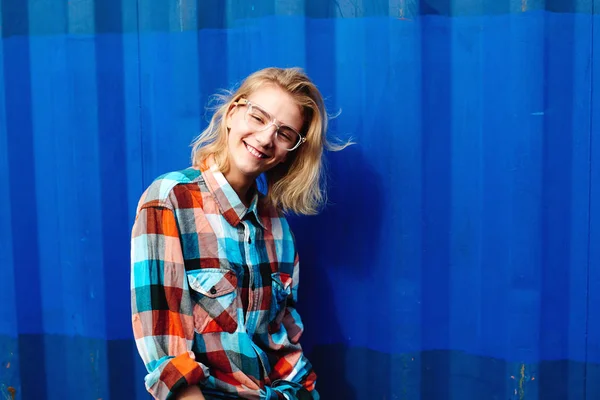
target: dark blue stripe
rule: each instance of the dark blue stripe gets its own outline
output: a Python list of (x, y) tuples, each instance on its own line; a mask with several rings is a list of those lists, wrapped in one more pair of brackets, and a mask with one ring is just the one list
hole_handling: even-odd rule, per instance
[(29, 34), (28, 7), (28, 2), (24, 1), (19, 1), (1, 0), (0, 4), (2, 19), (2, 24), (1, 28), (3, 37), (18, 36), (26, 36)]
[[(541, 273), (542, 281), (541, 291), (540, 330), (543, 334), (539, 344), (541, 357), (553, 359), (570, 357), (569, 333), (570, 303), (577, 294), (571, 292), (571, 276), (576, 268), (578, 275), (586, 273), (584, 265), (574, 265), (570, 263), (571, 250), (576, 246), (571, 241), (573, 234), (570, 228), (573, 219), (572, 206), (572, 192), (563, 190), (573, 186), (573, 143), (578, 140), (585, 141), (586, 132), (579, 132), (573, 129), (574, 118), (583, 118), (588, 121), (589, 108), (578, 112), (579, 108), (573, 107), (573, 99), (580, 98), (581, 88), (574, 85), (574, 63), (577, 59), (574, 48), (576, 20), (554, 20), (548, 15), (546, 27), (545, 53), (547, 57), (544, 73), (546, 82), (554, 82), (545, 90), (545, 110), (562, 110), (558, 113), (549, 113), (545, 120), (545, 126), (543, 138), (543, 169), (542, 194), (539, 207), (542, 213), (541, 239), (542, 243), (542, 269)], [(551, 370), (546, 366), (540, 366), (539, 375), (542, 380), (556, 380), (552, 387), (540, 386), (539, 398), (565, 398), (572, 396), (583, 395), (583, 382), (576, 379), (584, 371), (579, 364), (577, 370), (571, 370), (569, 363), (562, 363), (559, 367)], [(587, 170), (576, 172), (587, 174)]]
[(223, 29), (227, 27), (227, 14), (226, 5), (227, 3), (220, 0), (207, 0), (196, 3), (197, 11), (197, 26), (199, 30), (206, 29)]
[[(123, 36), (115, 34), (96, 35), (96, 67), (98, 127), (100, 171), (100, 184), (101, 210), (95, 210), (101, 214), (102, 228), (102, 250), (104, 266), (106, 329), (104, 337), (108, 339), (132, 338), (130, 310), (130, 286), (128, 270), (130, 231), (127, 202), (127, 186), (128, 166), (125, 121), (126, 116), (124, 76), (125, 72)], [(130, 357), (133, 341), (109, 341), (107, 348), (107, 364), (110, 399), (130, 397), (124, 393), (134, 393), (134, 359)], [(96, 28), (105, 31), (120, 31), (123, 5), (121, 0), (95, 2)]]
[[(421, 289), (422, 303), (421, 313), (422, 349), (449, 349), (449, 313), (450, 295), (449, 290), (450, 268), (449, 262), (450, 256), (450, 188), (452, 183), (450, 179), (451, 147), (451, 103), (451, 51), (450, 44), (451, 34), (449, 21), (441, 18), (429, 18), (427, 24), (422, 24), (421, 60), (423, 71), (421, 112), (422, 136), (422, 197), (423, 201), (422, 216), (423, 229), (422, 234), (422, 256), (421, 273), (423, 277)], [(422, 355), (421, 373), (421, 391), (426, 394), (435, 389), (436, 398), (441, 400), (450, 398), (448, 377), (450, 372), (450, 365), (447, 353), (426, 353)]]

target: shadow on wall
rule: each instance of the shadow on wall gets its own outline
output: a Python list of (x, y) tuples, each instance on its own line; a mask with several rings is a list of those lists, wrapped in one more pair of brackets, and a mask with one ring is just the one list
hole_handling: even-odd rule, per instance
[(312, 275), (317, 266), (330, 270), (336, 270), (359, 277), (365, 274), (369, 274), (374, 262), (374, 253), (378, 246), (382, 222), (381, 178), (364, 156), (360, 148), (360, 144), (355, 144), (338, 153), (328, 154), (328, 204), (318, 217), (290, 217), (289, 219), (298, 243), (303, 273)]
[(301, 274), (299, 309), (306, 327), (303, 342), (307, 355), (318, 373), (318, 389), (322, 398), (357, 400), (357, 375), (368, 375), (368, 366), (362, 364), (362, 360), (349, 360), (349, 345), (339, 323), (338, 308), (344, 306), (344, 299), (340, 298), (337, 285), (343, 284), (343, 280), (335, 279), (336, 275), (352, 275), (353, 281), (359, 281), (360, 277), (368, 275), (373, 262), (373, 249), (377, 248), (381, 223), (381, 201), (380, 178), (363, 155), (359, 145), (354, 145), (338, 153), (329, 154), (328, 177), (329, 204), (320, 215), (313, 217), (291, 217), (290, 222), (297, 240), (300, 254)]

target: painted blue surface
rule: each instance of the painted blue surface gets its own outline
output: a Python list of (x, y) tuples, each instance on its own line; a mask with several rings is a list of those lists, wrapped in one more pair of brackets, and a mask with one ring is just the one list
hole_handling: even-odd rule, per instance
[(599, 37), (598, 1), (523, 1), (266, 1), (254, 2), (121, 0), (74, 2), (0, 0), (0, 179), (8, 189), (0, 191), (0, 374), (0, 398), (10, 398), (9, 388), (15, 388), (16, 399), (147, 398), (143, 386), (144, 370), (133, 343), (129, 319), (129, 231), (141, 190), (158, 174), (189, 165), (189, 144), (207, 123), (206, 105), (212, 92), (234, 85), (254, 70), (271, 65), (304, 67), (321, 88), (331, 113), (342, 112), (331, 124), (333, 134), (356, 139), (358, 145), (328, 156), (331, 204), (319, 217), (291, 218), (299, 244), (303, 270), (299, 304), (307, 329), (303, 342), (318, 371), (323, 398), (366, 399), (593, 399), (600, 396), (600, 292), (600, 186)]

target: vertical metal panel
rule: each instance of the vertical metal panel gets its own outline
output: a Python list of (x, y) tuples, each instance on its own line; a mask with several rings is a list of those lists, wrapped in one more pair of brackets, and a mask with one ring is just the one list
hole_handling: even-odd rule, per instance
[(144, 369), (134, 347), (129, 320), (129, 232), (139, 194), (157, 175), (189, 165), (190, 142), (207, 124), (209, 96), (222, 88), (231, 88), (252, 71), (270, 65), (305, 67), (322, 91), (332, 114), (331, 132), (342, 137), (353, 136), (358, 144), (338, 154), (328, 154), (330, 206), (316, 218), (290, 218), (299, 242), (303, 271), (300, 308), (306, 324), (305, 347), (319, 374), (322, 397), (353, 399), (522, 399), (593, 399), (600, 393), (600, 318), (596, 307), (600, 282), (598, 242), (599, 157), (598, 120), (598, 1), (524, 0), (376, 0), (196, 1), (122, 0), (65, 2), (0, 0), (0, 179), (9, 186), (0, 195), (0, 397), (21, 399), (106, 398), (147, 398), (143, 385)]
[[(10, 214), (2, 218), (11, 222), (9, 242), (12, 246), (12, 263), (15, 298), (6, 305), (16, 310), (16, 337), (9, 336), (5, 338), (11, 356), (6, 363), (11, 362), (12, 372), (18, 367), (18, 376), (13, 373), (8, 375), (8, 380), (2, 383), (3, 395), (20, 394), (21, 387), (35, 384), (33, 365), (24, 362), (27, 356), (32, 357), (38, 354), (38, 365), (44, 365), (44, 353), (39, 344), (23, 345), (33, 334), (42, 332), (41, 286), (40, 282), (37, 198), (36, 186), (31, 184), (35, 175), (33, 145), (29, 43), (28, 32), (28, 11), (26, 2), (2, 3), (3, 61), (4, 77), (5, 119), (3, 123), (6, 130), (6, 143), (8, 167), (6, 176), (9, 187)], [(13, 354), (18, 354), (19, 362), (14, 364), (10, 361)], [(19, 219), (14, 211), (17, 206), (22, 210), (28, 211), (20, 213)], [(46, 386), (40, 383), (38, 393), (43, 394)], [(28, 181), (21, 177), (29, 177)]]
[(544, 218), (541, 272), (543, 284), (542, 288), (540, 356), (542, 360), (550, 360), (540, 364), (540, 382), (548, 382), (540, 387), (540, 397), (560, 396), (564, 398), (582, 398), (585, 393), (585, 359), (586, 315), (587, 257), (589, 249), (589, 186), (590, 156), (591, 83), (592, 9), (581, 2), (578, 8), (583, 14), (574, 14), (571, 19), (560, 18), (561, 14), (550, 14), (546, 21), (546, 81), (555, 83), (546, 87), (546, 123), (544, 147), (544, 189), (541, 206)]
[(139, 101), (140, 92), (137, 5), (135, 0), (92, 1), (96, 31), (94, 53), (96, 60), (95, 78), (96, 94), (94, 101), (97, 108), (97, 149), (99, 155), (98, 180), (93, 190), (100, 204), (99, 212), (95, 216), (99, 233), (99, 242), (103, 263), (98, 280), (104, 280), (103, 296), (98, 296), (99, 306), (107, 317), (99, 337), (106, 340), (106, 356), (101, 359), (100, 368), (94, 372), (98, 375), (97, 385), (103, 388), (105, 397), (118, 398), (125, 392), (132, 398), (136, 390), (144, 391), (134, 379), (134, 369), (139, 366), (136, 359), (131, 357), (135, 347), (131, 339), (129, 307), (124, 306), (130, 303), (129, 286), (129, 274), (121, 273), (122, 260), (128, 260), (130, 229), (142, 184), (142, 161)]
[(598, 47), (600, 40), (600, 19), (598, 13), (600, 9), (600, 1), (594, 0), (594, 19), (592, 61), (591, 67), (592, 73), (592, 99), (591, 142), (590, 154), (591, 161), (590, 170), (589, 235), (588, 242), (589, 246), (588, 257), (589, 274), (588, 293), (588, 312), (586, 367), (586, 394), (589, 399), (600, 396), (600, 310), (598, 306), (600, 302), (600, 175), (600, 112), (598, 107), (600, 103), (600, 51)]
[[(490, 203), (482, 201), (487, 188), (486, 158), (484, 152), (489, 143), (485, 134), (485, 124), (486, 99), (489, 94), (488, 83), (485, 79), (486, 48), (493, 46), (497, 33), (495, 28), (484, 30), (486, 23), (480, 19), (474, 18), (458, 22), (452, 26), (450, 37), (449, 69), (448, 76), (452, 86), (452, 96), (448, 99), (451, 112), (450, 130), (451, 134), (449, 141), (446, 145), (451, 155), (449, 178), (453, 184), (448, 197), (450, 230), (449, 243), (449, 267), (451, 271), (448, 284), (448, 295), (456, 301), (449, 301), (449, 348), (465, 349), (474, 345), (479, 354), (485, 354), (486, 343), (479, 334), (480, 328), (485, 326), (488, 303), (484, 301), (485, 297), (481, 284), (486, 271), (480, 267), (486, 255), (482, 252), (483, 237), (480, 233), (484, 228), (483, 216)], [(450, 357), (448, 372), (451, 377), (443, 390), (455, 391), (460, 387), (466, 387), (473, 397), (487, 398), (501, 392), (500, 387), (477, 385), (478, 381), (491, 381), (485, 371), (489, 370), (498, 373), (508, 373), (499, 368), (491, 368), (486, 364), (486, 360), (476, 359), (466, 364), (459, 354)]]
[(107, 321), (104, 303), (104, 255), (102, 251), (102, 203), (98, 186), (101, 176), (102, 156), (98, 148), (99, 124), (96, 72), (99, 64), (95, 51), (95, 13), (93, 1), (80, 2), (75, 6), (48, 1), (25, 4), (29, 7), (30, 36), (31, 100), (35, 175), (31, 177), (38, 190), (36, 205), (38, 216), (37, 234), (39, 239), (39, 265), (42, 329), (29, 337), (23, 348), (33, 344), (42, 350), (44, 357), (43, 367), (46, 372), (40, 386), (45, 388), (45, 393), (36, 393), (36, 385), (31, 382), (23, 385), (23, 397), (65, 398), (77, 393), (89, 398), (107, 396), (105, 327)]
[(140, 60), (140, 93), (142, 116), (143, 173), (146, 185), (159, 174), (161, 168), (178, 169), (189, 165), (189, 146), (193, 137), (200, 133), (200, 118), (204, 113), (200, 104), (199, 61), (206, 62), (217, 59), (219, 53), (210, 55), (202, 53), (198, 32), (194, 30), (186, 30), (182, 22), (187, 9), (195, 9), (196, 2), (166, 2), (146, 0), (139, 2), (139, 48)]
[[(0, 305), (0, 351), (0, 394), (4, 395), (20, 387), (20, 360), (18, 346), (18, 335), (17, 312), (15, 301), (16, 292), (15, 287), (15, 275), (13, 253), (12, 219), (8, 217), (12, 214), (9, 190), (0, 190), (0, 209), (4, 210), (1, 215), (0, 222)], [(0, 63), (0, 180), (8, 183), (9, 175), (8, 131), (6, 120), (6, 96), (4, 63)], [(0, 40), (0, 59), (4, 60), (5, 50), (4, 40)], [(0, 21), (4, 21), (3, 17), (4, 13), (0, 6)]]

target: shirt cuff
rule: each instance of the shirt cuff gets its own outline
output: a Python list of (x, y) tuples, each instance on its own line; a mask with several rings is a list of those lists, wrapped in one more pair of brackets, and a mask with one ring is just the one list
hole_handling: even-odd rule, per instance
[(150, 393), (157, 399), (168, 399), (172, 397), (173, 393), (187, 386), (199, 384), (208, 378), (209, 372), (207, 367), (195, 361), (194, 353), (188, 352), (168, 360), (165, 365), (160, 367), (146, 377), (146, 385)]

